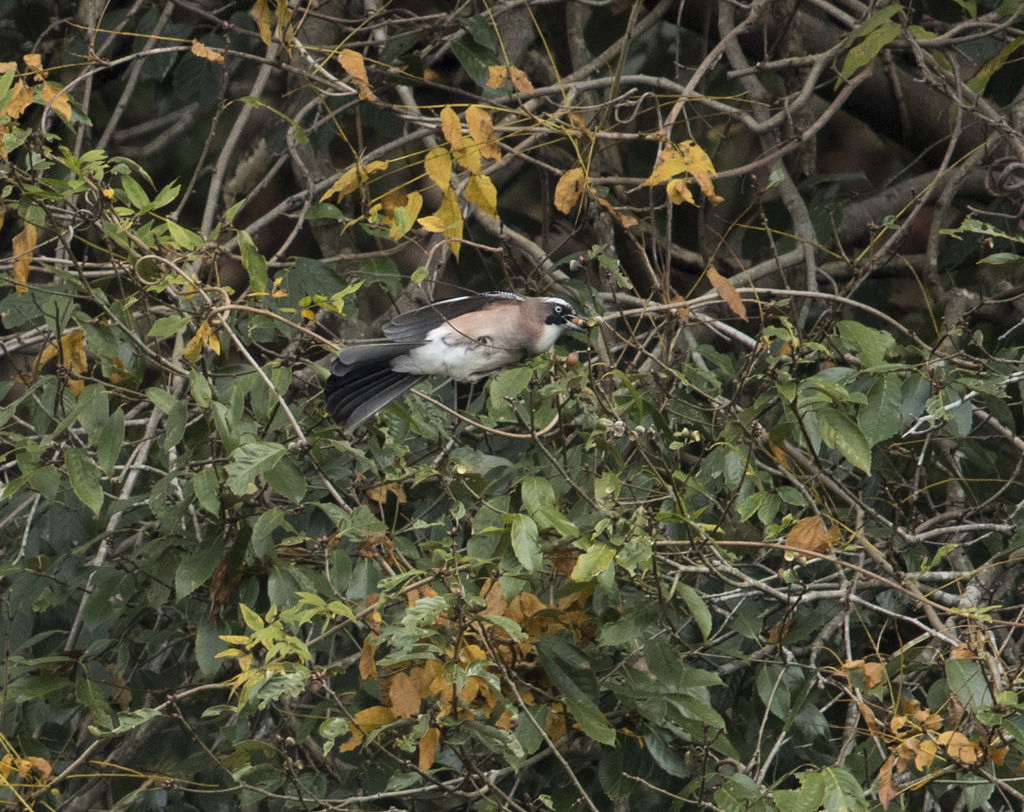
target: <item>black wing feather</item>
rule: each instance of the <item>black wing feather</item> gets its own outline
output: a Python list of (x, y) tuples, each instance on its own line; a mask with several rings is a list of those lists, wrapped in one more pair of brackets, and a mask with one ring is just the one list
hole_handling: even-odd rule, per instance
[(391, 369), (389, 359), (349, 366), (334, 361), (332, 372), (325, 385), (325, 399), (328, 411), (334, 421), (343, 426), (345, 431), (351, 433), (370, 417), (390, 402), (423, 380), (425, 376), (420, 376), (397, 372)]
[(459, 316), (483, 309), (486, 305), (497, 300), (511, 300), (521, 301), (522, 297), (512, 293), (502, 292), (493, 292), (462, 297), (435, 302), (396, 317), (383, 328), (384, 336), (396, 342), (408, 342), (421, 341), (434, 329)]

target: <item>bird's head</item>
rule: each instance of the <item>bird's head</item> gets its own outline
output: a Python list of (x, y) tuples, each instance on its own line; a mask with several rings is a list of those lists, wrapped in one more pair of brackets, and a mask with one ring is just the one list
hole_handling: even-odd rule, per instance
[(586, 321), (580, 317), (570, 303), (560, 298), (550, 297), (543, 300), (547, 308), (544, 321), (545, 325), (560, 328), (566, 328), (583, 333), (586, 329)]

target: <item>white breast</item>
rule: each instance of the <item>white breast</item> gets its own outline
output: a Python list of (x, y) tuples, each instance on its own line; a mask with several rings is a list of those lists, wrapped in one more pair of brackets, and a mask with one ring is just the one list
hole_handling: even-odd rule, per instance
[(391, 366), (395, 371), (420, 375), (442, 375), (461, 382), (471, 382), (481, 379), (494, 370), (522, 360), (526, 354), (525, 350), (501, 345), (495, 342), (487, 334), (466, 335), (456, 330), (449, 324), (444, 324), (428, 333), (425, 344), (392, 361)]

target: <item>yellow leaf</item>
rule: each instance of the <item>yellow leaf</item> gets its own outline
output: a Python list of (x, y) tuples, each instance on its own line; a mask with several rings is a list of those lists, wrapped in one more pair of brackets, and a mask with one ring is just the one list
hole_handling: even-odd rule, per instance
[(407, 194), (405, 204), (395, 209), (392, 217), (393, 223), (389, 231), (389, 238), (396, 241), (406, 234), (411, 228), (421, 210), (423, 201), (422, 196), (417, 191)]
[(461, 246), (460, 242), (463, 232), (463, 220), (458, 200), (453, 190), (448, 189), (445, 193), (442, 203), (437, 213), (438, 216), (444, 224), (444, 236), (450, 243), (452, 254), (458, 259)]
[(482, 175), (475, 175), (469, 179), (465, 189), (465, 196), (468, 201), (478, 206), (492, 217), (497, 218), (497, 193), (493, 183), (489, 177)]
[(339, 200), (351, 192), (358, 188), (358, 182), (357, 167), (353, 166), (344, 173), (321, 197), (320, 203), (337, 193)]
[[(46, 364), (55, 359), (70, 372), (76, 375), (83, 375), (87, 373), (88, 367), (84, 333), (80, 330), (75, 330), (63, 334), (58, 342), (54, 340), (44, 348), (33, 362), (32, 371), (32, 377), (36, 379)], [(81, 393), (86, 383), (81, 380), (70, 380), (67, 385), (69, 390), (76, 398)]]
[(534, 87), (524, 72), (516, 67), (509, 67), (509, 73), (514, 89), (522, 94), (532, 94), (534, 91)]
[(937, 755), (938, 751), (936, 743), (929, 740), (927, 740), (920, 743), (914, 762), (917, 769), (922, 771), (928, 768)]
[(463, 144), (463, 136), (460, 122), (458, 116), (450, 106), (445, 106), (442, 110), (440, 116), (442, 133), (449, 144), (453, 153), (461, 148)]
[(487, 86), (493, 89), (499, 89), (506, 83), (508, 76), (508, 69), (503, 66), (488, 66), (488, 77)]
[(197, 40), (193, 40), (190, 50), (192, 54), (198, 57), (209, 61), (216, 64), (224, 64), (224, 56), (219, 52), (208, 47)]
[(11, 98), (2, 114), (8, 116), (14, 120), (18, 119), (33, 100), (34, 95), (32, 89), (20, 78), (14, 86)]
[(354, 166), (349, 168), (320, 198), (320, 203), (334, 194), (338, 194), (339, 200), (359, 187), (360, 181), (364, 183), (368, 181), (371, 174), (384, 169), (388, 166), (388, 161), (372, 161), (366, 167)]
[(37, 81), (45, 78), (48, 74), (43, 68), (41, 55), (36, 53), (30, 53), (23, 56), (23, 60), (26, 66), (36, 74)]
[(390, 705), (395, 714), (402, 718), (411, 718), (419, 714), (420, 702), (418, 687), (414, 678), (405, 672), (399, 672), (391, 679), (389, 691)]
[(472, 174), (477, 175), (481, 172), (481, 151), (475, 140), (472, 136), (463, 136), (463, 147), (452, 152), (453, 158), (464, 168), (471, 172)]
[(66, 90), (58, 85), (47, 82), (40, 87), (40, 94), (43, 101), (48, 104), (68, 122), (70, 122), (72, 115), (72, 110)]
[(427, 176), (444, 192), (449, 189), (452, 170), (452, 161), (450, 152), (446, 147), (436, 146), (429, 151), (424, 161), (424, 169)]
[(488, 113), (477, 105), (472, 105), (466, 109), (466, 120), (469, 133), (479, 146), (480, 153), (485, 157), (501, 162), (501, 153), (494, 137), (494, 131), (492, 119)]
[(434, 762), (439, 743), (440, 732), (439, 728), (434, 727), (430, 727), (418, 742), (418, 749), (419, 753), (418, 762), (418, 768), (420, 772), (424, 772), (430, 769)]
[(668, 197), (674, 205), (679, 205), (685, 202), (695, 206), (696, 204), (692, 195), (684, 181), (680, 179), (672, 179), (667, 183), (666, 190)]
[(266, 46), (270, 46), (272, 41), (272, 17), (266, 0), (256, 0), (256, 2), (250, 11), (250, 13), (257, 25), (260, 33), (260, 38)]
[(30, 266), (34, 255), (34, 250), (37, 243), (37, 233), (34, 225), (26, 223), (24, 230), (13, 237), (12, 248), (14, 256), (13, 273), (16, 293), (20, 297), (28, 291), (27, 284)]
[(721, 297), (733, 312), (737, 314), (743, 321), (748, 321), (747, 317), (745, 307), (740, 296), (733, 285), (726, 279), (719, 274), (713, 267), (709, 267), (707, 271), (707, 276), (709, 281)]
[(367, 734), (394, 721), (395, 715), (391, 709), (383, 706), (373, 706), (360, 711), (354, 715), (353, 721), (364, 734)]
[(349, 75), (359, 91), (358, 98), (365, 101), (374, 101), (376, 98), (370, 87), (363, 57), (361, 54), (349, 49), (343, 49), (337, 58), (342, 67)]
[(427, 231), (433, 233), (439, 233), (445, 230), (445, 224), (443, 220), (436, 215), (430, 215), (419, 219), (416, 222)]
[(215, 352), (214, 353), (219, 355), (220, 348), (219, 342), (215, 340), (216, 336), (209, 322), (204, 320), (197, 329), (196, 333), (188, 343), (182, 352), (182, 357), (191, 363), (195, 363), (199, 358), (202, 352), (204, 345)]
[(585, 186), (585, 174), (583, 168), (577, 167), (567, 171), (559, 180), (554, 191), (554, 204), (557, 209), (564, 214), (568, 214), (576, 204)]
[(645, 187), (654, 186), (664, 182), (673, 177), (687, 171), (687, 166), (681, 157), (675, 156), (662, 161), (657, 165), (649, 178), (641, 185)]
[(709, 157), (701, 147), (692, 141), (685, 141), (678, 145), (680, 155), (686, 166), (689, 173), (697, 182), (702, 191), (713, 206), (719, 204), (723, 199), (715, 194), (711, 180), (716, 174), (712, 163)]

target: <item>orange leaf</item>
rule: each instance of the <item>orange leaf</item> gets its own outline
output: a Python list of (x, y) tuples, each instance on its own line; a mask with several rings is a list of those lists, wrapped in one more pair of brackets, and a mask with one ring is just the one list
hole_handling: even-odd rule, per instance
[(58, 85), (47, 82), (40, 87), (40, 94), (43, 101), (48, 104), (67, 121), (70, 122), (72, 115), (72, 110), (66, 90)]
[(736, 314), (744, 321), (748, 320), (746, 313), (745, 307), (740, 296), (733, 285), (725, 278), (720, 275), (714, 267), (709, 267), (707, 271), (707, 276), (709, 281), (722, 299), (729, 307)]
[(387, 218), (392, 220), (396, 208), (405, 206), (408, 201), (408, 194), (402, 189), (399, 187), (387, 191), (381, 199), (381, 206)]
[(193, 40), (190, 50), (192, 54), (198, 57), (209, 61), (216, 64), (224, 64), (224, 56), (219, 52), (208, 47), (197, 40)]
[(424, 169), (428, 177), (444, 192), (449, 189), (452, 170), (452, 162), (450, 150), (442, 146), (431, 148), (424, 160)]
[(554, 196), (554, 204), (557, 209), (564, 214), (568, 214), (578, 201), (585, 186), (586, 179), (584, 171), (581, 167), (576, 167), (567, 171), (559, 180), (556, 186)]
[(27, 284), (30, 266), (34, 255), (34, 250), (37, 243), (37, 234), (35, 226), (30, 223), (26, 223), (23, 231), (13, 237), (12, 248), (14, 256), (13, 275), (16, 293), (20, 297), (28, 291)]
[(501, 152), (494, 138), (494, 131), (492, 119), (488, 113), (477, 105), (470, 105), (466, 111), (466, 120), (469, 133), (479, 146), (480, 153), (485, 157), (501, 162)]
[(928, 768), (937, 756), (938, 752), (938, 747), (936, 743), (929, 740), (920, 742), (917, 754), (914, 760), (915, 766), (917, 769), (922, 771)]
[(37, 80), (45, 79), (48, 74), (43, 68), (41, 55), (36, 53), (29, 53), (22, 57), (25, 64), (36, 76)]
[(442, 110), (440, 116), (442, 133), (452, 149), (453, 153), (462, 148), (463, 142), (463, 136), (460, 122), (458, 116), (450, 106), (445, 106)]
[(946, 749), (947, 754), (953, 759), (965, 764), (972, 764), (978, 761), (978, 745), (972, 742), (962, 733), (955, 731), (947, 731), (937, 735), (937, 742)]
[(416, 680), (406, 672), (400, 672), (392, 678), (390, 685), (390, 704), (396, 715), (402, 718), (410, 718), (418, 715), (420, 707), (420, 698)]
[(516, 67), (509, 67), (509, 73), (513, 86), (517, 92), (525, 94), (532, 94), (534, 91), (534, 87), (524, 72)]
[(19, 79), (13, 88), (13, 92), (11, 98), (2, 114), (8, 116), (12, 119), (17, 120), (33, 100), (34, 95), (32, 90), (23, 80)]
[(378, 676), (377, 670), (374, 658), (376, 647), (371, 636), (367, 636), (364, 640), (359, 665), (360, 677), (364, 680), (376, 680)]
[(422, 772), (428, 771), (434, 762), (439, 743), (440, 731), (437, 727), (430, 727), (421, 738), (418, 743), (419, 756), (418, 761), (418, 769)]
[(497, 193), (493, 183), (489, 177), (482, 175), (473, 175), (469, 180), (465, 189), (465, 196), (468, 201), (475, 204), (492, 217), (497, 219)]
[(870, 662), (862, 664), (861, 670), (865, 680), (865, 684), (868, 689), (872, 688), (882, 682), (885, 676), (885, 666), (881, 663)]
[(487, 86), (493, 89), (499, 89), (506, 83), (508, 76), (508, 69), (503, 66), (488, 66), (488, 77)]

